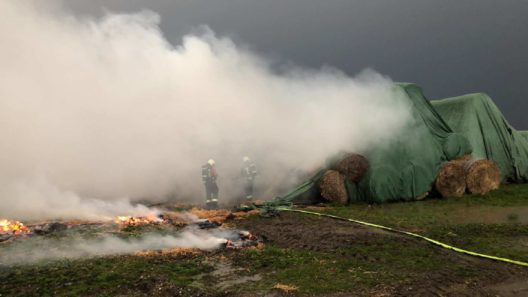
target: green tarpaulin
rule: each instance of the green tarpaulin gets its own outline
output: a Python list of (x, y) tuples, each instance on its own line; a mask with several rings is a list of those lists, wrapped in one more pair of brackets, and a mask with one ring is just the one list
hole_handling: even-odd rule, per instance
[[(464, 137), (452, 131), (424, 96), (421, 89), (413, 84), (399, 84), (395, 87), (404, 94), (411, 108), (413, 119), (405, 131), (396, 139), (391, 142), (363, 153), (368, 159), (370, 163), (369, 171), (359, 184), (347, 183), (347, 190), (351, 201), (382, 202), (400, 200), (412, 200), (431, 190), (438, 171), (443, 162), (460, 157), (471, 152), (471, 147)], [(306, 195), (317, 193), (317, 184), (323, 170), (289, 193), (277, 198), (282, 202), (286, 201), (303, 200)]]
[(523, 136), (528, 142), (528, 131), (518, 131), (522, 137)]
[(488, 159), (494, 161), (500, 168), (503, 180), (515, 182), (526, 182), (528, 179), (528, 140), (517, 131), (507, 122), (498, 108), (493, 102), (490, 97), (483, 93), (476, 93), (441, 100), (431, 101), (433, 106), (453, 130), (467, 138), (473, 148), (472, 157), (478, 159)]

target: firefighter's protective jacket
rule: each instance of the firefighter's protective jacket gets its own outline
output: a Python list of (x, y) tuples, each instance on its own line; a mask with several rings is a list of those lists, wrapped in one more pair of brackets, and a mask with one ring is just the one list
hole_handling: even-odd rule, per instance
[(202, 181), (205, 183), (211, 183), (216, 182), (217, 176), (216, 168), (215, 167), (210, 165), (211, 164), (206, 164), (202, 166)]
[(254, 179), (257, 175), (258, 174), (256, 165), (252, 162), (246, 162), (245, 161), (244, 166), (242, 169), (241, 175), (246, 178), (247, 181), (253, 181)]

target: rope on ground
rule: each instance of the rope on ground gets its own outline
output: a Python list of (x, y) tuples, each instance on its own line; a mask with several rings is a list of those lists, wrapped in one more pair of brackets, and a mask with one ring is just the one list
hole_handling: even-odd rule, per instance
[(522, 266), (528, 267), (528, 263), (520, 261), (499, 257), (488, 255), (466, 250), (452, 246), (430, 238), (414, 233), (395, 229), (388, 227), (384, 226), (361, 221), (337, 216), (329, 214), (315, 212), (303, 210), (287, 208), (281, 207), (276, 210), (283, 211), (296, 212), (301, 213), (320, 216), (357, 223), (358, 224), (385, 230), (396, 233), (403, 234), (418, 238), (424, 240), (428, 242), (446, 249), (452, 250), (456, 252), (473, 256), (483, 258), (514, 264)]

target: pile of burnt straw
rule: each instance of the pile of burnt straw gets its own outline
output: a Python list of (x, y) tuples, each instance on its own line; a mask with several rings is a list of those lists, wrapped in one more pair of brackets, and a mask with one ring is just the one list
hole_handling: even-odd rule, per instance
[(241, 220), (255, 213), (257, 211), (245, 212), (231, 212), (227, 210), (206, 210), (194, 208), (186, 212), (176, 212), (168, 211), (162, 212), (158, 215), (153, 215), (141, 217), (125, 216), (121, 216), (112, 221), (97, 222), (75, 221), (63, 221), (43, 222), (33, 223), (26, 225), (21, 222), (12, 220), (0, 219), (0, 243), (6, 243), (21, 240), (28, 238), (51, 235), (66, 235), (69, 233), (75, 233), (91, 231), (100, 234), (111, 234), (131, 232), (138, 230), (140, 233), (144, 228), (148, 231), (168, 231), (177, 235), (177, 232), (185, 228), (192, 230), (217, 230), (216, 234), (220, 234), (225, 240), (224, 248), (234, 249), (261, 245), (262, 241), (256, 236), (245, 230), (238, 230), (231, 228), (229, 223), (237, 220)]

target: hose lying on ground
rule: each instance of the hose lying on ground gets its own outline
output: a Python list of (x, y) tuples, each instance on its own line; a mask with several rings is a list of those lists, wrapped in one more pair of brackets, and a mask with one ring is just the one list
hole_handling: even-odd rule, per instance
[(367, 226), (385, 230), (396, 233), (403, 234), (422, 239), (435, 245), (448, 249), (452, 250), (456, 252), (473, 256), (483, 258), (524, 266), (528, 267), (528, 263), (520, 261), (488, 255), (474, 252), (462, 249), (455, 247), (449, 245), (429, 238), (415, 233), (399, 230), (384, 226), (361, 221), (337, 216), (328, 214), (314, 212), (310, 211), (280, 207), (276, 209), (280, 211), (285, 211), (301, 213), (307, 214), (327, 217), (335, 219), (347, 221)]

